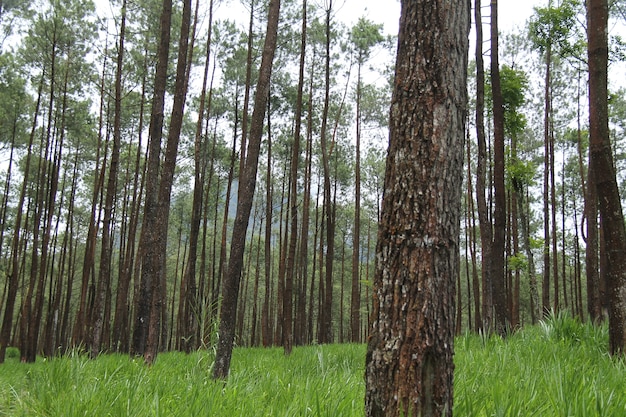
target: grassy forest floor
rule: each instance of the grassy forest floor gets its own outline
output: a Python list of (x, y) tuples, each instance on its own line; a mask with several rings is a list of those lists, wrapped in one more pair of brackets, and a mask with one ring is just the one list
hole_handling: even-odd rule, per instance
[[(295, 348), (290, 357), (284, 357), (281, 349), (239, 348), (234, 351), (230, 380), (225, 384), (211, 380), (209, 371), (213, 356), (210, 351), (162, 354), (151, 368), (145, 367), (141, 359), (131, 359), (126, 355), (103, 355), (94, 361), (81, 354), (46, 360), (40, 358), (35, 364), (21, 364), (14, 349), (4, 365), (0, 365), (0, 415), (15, 416), (342, 416), (363, 416), (365, 345), (328, 345)], [(626, 416), (626, 368), (624, 360), (611, 359), (607, 354), (608, 336), (606, 326), (596, 327), (579, 323), (562, 315), (523, 330), (505, 340), (471, 335), (460, 336), (456, 341), (454, 415), (462, 416)]]

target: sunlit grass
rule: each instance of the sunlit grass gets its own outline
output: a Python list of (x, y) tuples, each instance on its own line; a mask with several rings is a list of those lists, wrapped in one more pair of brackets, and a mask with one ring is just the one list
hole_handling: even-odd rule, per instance
[[(284, 357), (282, 349), (240, 348), (235, 350), (229, 382), (212, 381), (210, 371), (214, 356), (208, 351), (161, 354), (153, 367), (147, 368), (141, 359), (132, 359), (125, 355), (104, 355), (93, 361), (80, 354), (47, 360), (39, 359), (36, 364), (20, 364), (16, 355), (12, 355), (0, 369), (0, 415), (15, 416), (327, 416), (363, 416), (365, 345), (328, 345), (295, 348), (290, 357)], [(607, 327), (594, 327), (559, 315), (538, 326), (528, 328), (506, 339), (467, 334), (456, 340), (455, 416), (626, 416), (626, 368), (623, 361), (607, 356)]]

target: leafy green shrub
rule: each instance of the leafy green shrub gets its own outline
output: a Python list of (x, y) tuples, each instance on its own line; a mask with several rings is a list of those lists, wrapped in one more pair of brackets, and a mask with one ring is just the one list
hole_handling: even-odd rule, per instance
[(20, 357), (20, 352), (18, 348), (16, 347), (7, 347), (6, 350), (6, 359), (19, 359)]

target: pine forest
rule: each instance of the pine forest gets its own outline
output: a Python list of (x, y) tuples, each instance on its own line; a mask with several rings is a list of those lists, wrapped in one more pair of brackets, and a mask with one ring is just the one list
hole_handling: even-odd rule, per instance
[[(92, 357), (113, 352), (139, 356), (152, 363), (160, 352), (211, 349), (227, 352), (234, 346), (281, 346), (287, 355), (295, 345), (363, 343), (368, 339), (383, 194), (398, 33), (365, 13), (349, 25), (340, 13), (341, 1), (247, 0), (0, 0), (0, 362), (4, 362), (7, 347), (17, 347), (22, 362), (34, 362), (37, 356), (61, 356), (78, 349)], [(464, 142), (459, 245), (454, 293), (454, 333), (493, 332), (504, 335), (561, 311), (586, 322), (608, 321), (617, 247), (601, 225), (611, 220), (600, 211), (598, 171), (607, 172), (591, 158), (590, 87), (586, 9), (581, 0), (544, 0), (520, 28), (497, 27), (487, 1), (472, 5)], [(611, 159), (623, 205), (626, 194), (626, 88), (624, 84), (626, 1), (609, 1), (608, 133)], [(215, 363), (214, 377), (228, 375), (230, 354)]]

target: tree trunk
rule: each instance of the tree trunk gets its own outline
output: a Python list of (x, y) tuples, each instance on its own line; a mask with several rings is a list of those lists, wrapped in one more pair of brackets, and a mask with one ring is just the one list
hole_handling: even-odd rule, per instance
[[(473, 325), (475, 331), (478, 332), (482, 326), (481, 308), (480, 287), (480, 281), (478, 275), (478, 265), (476, 253), (477, 236), (476, 235), (476, 223), (474, 203), (474, 195), (472, 183), (472, 162), (471, 145), (469, 140), (467, 140), (466, 148), (467, 158), (467, 172), (466, 176), (467, 180), (467, 227), (466, 234), (469, 235), (469, 253), (471, 257), (471, 261), (472, 269), (471, 273), (472, 277), (472, 291), (468, 290), (468, 295), (473, 291), (474, 301), (474, 321)], [(468, 312), (472, 307), (468, 305)], [(470, 315), (470, 323), (471, 323), (471, 313)], [(470, 324), (470, 329), (473, 326)], [(478, 119), (478, 115), (475, 117)]]
[(500, 74), (498, 58), (498, 25), (497, 21), (498, 11), (498, 0), (491, 0), (491, 76), (494, 131), (494, 168), (493, 172), (494, 184), (494, 198), (493, 237), (491, 259), (491, 277), (493, 289), (493, 298), (495, 318), (495, 331), (502, 336), (507, 332), (510, 325), (510, 317), (507, 305), (505, 264), (506, 206), (505, 171), (504, 106), (500, 83)]
[(465, 128), (467, 59), (470, 7), (469, 2), (458, 0), (431, 1), (427, 0), (406, 1), (402, 2), (395, 80), (390, 122), (390, 140), (385, 177), (385, 187), (377, 248), (377, 268), (374, 283), (374, 302), (366, 362), (366, 416), (452, 416), (453, 349), (455, 296), (454, 287), (459, 268), (459, 242), (464, 132)]
[(20, 208), (16, 214), (13, 230), (11, 249), (11, 271), (7, 278), (8, 280), (8, 285), (5, 309), (3, 317), (2, 326), (0, 330), (0, 364), (4, 363), (6, 353), (6, 349), (11, 340), (11, 332), (13, 324), (13, 318), (18, 289), (20, 285), (19, 274), (21, 254), (19, 249), (20, 245), (22, 226), (23, 209), (29, 182), (30, 167), (33, 154), (33, 145), (37, 127), (37, 117), (40, 108), (44, 83), (43, 76), (39, 85), (32, 126), (29, 138), (27, 155), (24, 170), (24, 174), (17, 207)]
[(146, 351), (150, 320), (153, 303), (153, 291), (160, 289), (160, 276), (156, 275), (161, 268), (156, 264), (162, 261), (158, 259), (158, 238), (163, 238), (157, 235), (156, 221), (158, 214), (158, 195), (159, 189), (161, 145), (163, 134), (163, 128), (165, 97), (165, 92), (167, 84), (167, 70), (169, 50), (172, 7), (172, 0), (163, 0), (160, 21), (160, 35), (150, 122), (146, 179), (146, 189), (142, 229), (140, 241), (141, 265), (139, 292), (136, 301), (136, 312), (131, 353), (142, 356)]
[(295, 113), (294, 116), (295, 121), (294, 138), (291, 160), (290, 175), (290, 194), (289, 198), (290, 204), (291, 231), (289, 241), (285, 282), (285, 288), (283, 306), (283, 340), (284, 354), (290, 355), (293, 345), (293, 286), (295, 278), (297, 274), (296, 261), (296, 251), (298, 239), (298, 171), (300, 155), (300, 147), (302, 119), (304, 76), (306, 49), (307, 5), (306, 0), (303, 0), (302, 11), (302, 29), (300, 49), (300, 61)]
[(272, 66), (277, 40), (277, 34), (280, 11), (280, 0), (271, 0), (269, 6), (267, 31), (264, 45), (251, 122), (250, 138), (247, 151), (245, 168), (240, 175), (240, 191), (232, 237), (230, 255), (227, 273), (224, 278), (222, 308), (221, 306), (219, 333), (220, 337), (218, 344), (213, 372), (213, 378), (222, 380), (228, 376), (233, 347), (239, 285), (241, 275), (245, 240), (255, 189), (259, 154), (269, 90)]
[(191, 19), (191, 0), (185, 0), (183, 4), (182, 22), (180, 32), (176, 77), (174, 92), (174, 97), (167, 142), (159, 185), (157, 209), (157, 215), (154, 221), (154, 233), (157, 247), (149, 252), (152, 256), (147, 257), (146, 261), (153, 264), (156, 269), (153, 276), (154, 284), (150, 320), (144, 357), (146, 362), (150, 364), (154, 361), (161, 344), (167, 340), (163, 336), (165, 320), (163, 320), (166, 288), (165, 283), (166, 251), (168, 224), (172, 188), (182, 124), (188, 84), (188, 54), (193, 53), (189, 48), (189, 39)]
[(550, 157), (549, 147), (551, 108), (551, 47), (549, 43), (545, 55), (546, 64), (544, 100), (544, 172), (543, 179), (544, 183), (543, 194), (544, 245), (543, 250), (543, 268), (542, 291), (542, 303), (543, 315), (546, 316), (550, 310), (550, 284), (551, 274), (550, 251), (550, 234), (549, 189)]
[(263, 346), (267, 347), (273, 344), (273, 328), (271, 324), (270, 313), (271, 285), (271, 276), (272, 272), (271, 263), (272, 246), (271, 248), (272, 236), (272, 230), (273, 206), (272, 202), (273, 198), (273, 184), (271, 172), (272, 156), (272, 145), (271, 138), (268, 138), (267, 147), (266, 187), (266, 196), (265, 217), (266, 221), (265, 228), (265, 242), (264, 265), (265, 291), (262, 312), (262, 332)]
[(352, 257), (351, 303), (350, 310), (350, 316), (351, 342), (356, 343), (360, 342), (360, 228), (361, 216), (360, 212), (361, 206), (361, 159), (360, 155), (361, 151), (361, 89), (362, 85), (361, 74), (362, 63), (359, 59), (358, 67), (356, 99), (356, 135), (355, 164), (355, 197), (354, 208), (355, 210), (353, 232)]
[(612, 355), (623, 354), (626, 347), (626, 232), (609, 136), (608, 119), (608, 74), (608, 41), (607, 36), (608, 7), (607, 0), (587, 0), (587, 9), (589, 85), (590, 159), (593, 163), (601, 220), (601, 224), (606, 244), (609, 306), (609, 344)]
[(117, 182), (119, 166), (121, 140), (122, 82), (126, 17), (126, 0), (124, 0), (121, 9), (121, 19), (116, 67), (114, 109), (113, 144), (109, 166), (102, 229), (102, 237), (100, 263), (96, 295), (91, 339), (90, 355), (93, 359), (100, 353), (104, 326), (106, 294), (110, 287), (111, 277), (111, 264), (112, 260), (111, 247), (112, 234), (111, 225), (113, 221), (113, 212), (117, 191)]
[(326, 49), (325, 62), (325, 94), (321, 128), (320, 144), (322, 155), (323, 169), (324, 211), (325, 215), (326, 239), (325, 269), (324, 274), (325, 279), (323, 304), (321, 308), (323, 312), (319, 334), (320, 334), (320, 343), (332, 343), (333, 329), (332, 309), (333, 291), (333, 274), (335, 225), (334, 212), (331, 193), (330, 162), (331, 152), (328, 145), (328, 118), (330, 103), (330, 63), (331, 57), (330, 53), (331, 33), (331, 15), (333, 2), (330, 0), (326, 6), (325, 15), (326, 15), (325, 28), (326, 37), (325, 40)]
[[(482, 25), (476, 25), (476, 69), (477, 85), (476, 108), (476, 129), (478, 149), (476, 191), (481, 244), (482, 278), (482, 321), (481, 328), (490, 333), (493, 323), (493, 302), (491, 268), (492, 239), (493, 235), (492, 226), (486, 197), (487, 187), (487, 165), (488, 161), (484, 122), (485, 100), (485, 80), (482, 45), (483, 41), (482, 30)], [(475, 22), (482, 22), (481, 11), (481, 0), (476, 0), (475, 7)]]
[(207, 162), (206, 153), (206, 143), (202, 136), (205, 113), (210, 110), (211, 103), (206, 104), (208, 79), (210, 63), (211, 41), (213, 22), (213, 1), (211, 0), (209, 7), (209, 16), (208, 35), (203, 78), (194, 143), (194, 184), (189, 243), (189, 260), (185, 270), (183, 280), (186, 290), (183, 299), (184, 300), (182, 335), (183, 350), (187, 352), (191, 351), (197, 342), (194, 338), (199, 316), (199, 295), (197, 291), (196, 272), (201, 219), (203, 209), (204, 183)]

